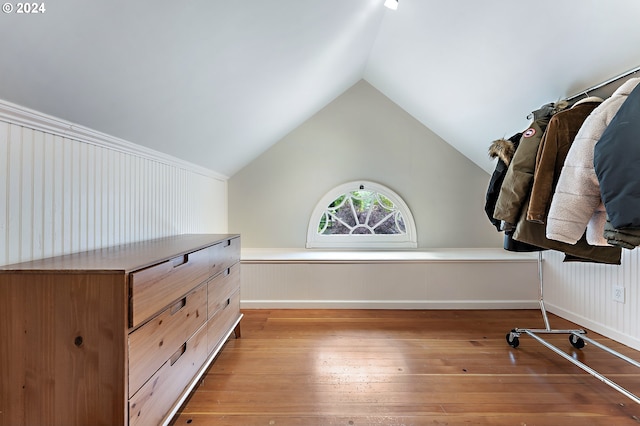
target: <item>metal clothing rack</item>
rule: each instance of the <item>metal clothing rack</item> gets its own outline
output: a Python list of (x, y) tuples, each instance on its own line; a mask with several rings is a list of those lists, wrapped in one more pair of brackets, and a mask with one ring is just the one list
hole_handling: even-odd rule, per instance
[(570, 356), (565, 352), (542, 338), (538, 335), (545, 334), (568, 334), (571, 345), (577, 349), (582, 349), (586, 343), (589, 343), (639, 368), (640, 368), (640, 363), (596, 341), (585, 336), (586, 331), (579, 329), (551, 329), (544, 303), (544, 286), (542, 264), (542, 254), (541, 250), (538, 254), (539, 296), (539, 302), (541, 311), (545, 325), (545, 329), (513, 328), (506, 336), (507, 343), (514, 348), (519, 347), (519, 337), (523, 334), (527, 335), (570, 362), (636, 402), (640, 404), (640, 398), (618, 384), (585, 364)]
[[(598, 93), (598, 90), (624, 79), (630, 78), (640, 70), (640, 65), (633, 68), (607, 80), (576, 93), (563, 99), (565, 101), (570, 105), (579, 100), (579, 98), (588, 97), (592, 95), (603, 95), (605, 98), (612, 94), (612, 92), (607, 94), (602, 93)], [(527, 114), (527, 119), (530, 120), (533, 118), (533, 113)], [(620, 85), (623, 83), (622, 81)]]
[(623, 73), (611, 78), (596, 85), (590, 87), (564, 99), (568, 102), (571, 103), (579, 98), (583, 96), (588, 97), (590, 92), (592, 92), (616, 82), (622, 79), (629, 77), (639, 71), (640, 71), (640, 65)]
[[(542, 252), (538, 252), (539, 296), (539, 303), (545, 326), (545, 329), (513, 328), (506, 336), (507, 343), (514, 348), (519, 347), (519, 337), (524, 334), (529, 336), (557, 354), (618, 391), (634, 401), (640, 404), (640, 397), (634, 394), (585, 364), (577, 360), (539, 336), (545, 334), (565, 334), (569, 335), (569, 341), (574, 348), (582, 349), (587, 342), (639, 368), (640, 363), (586, 336), (586, 331), (579, 329), (564, 330), (551, 328), (549, 322), (544, 303), (544, 286), (542, 264)], [(640, 71), (640, 65), (623, 73), (566, 98), (565, 100), (570, 103), (583, 96), (589, 96), (589, 92), (593, 92), (632, 75)]]

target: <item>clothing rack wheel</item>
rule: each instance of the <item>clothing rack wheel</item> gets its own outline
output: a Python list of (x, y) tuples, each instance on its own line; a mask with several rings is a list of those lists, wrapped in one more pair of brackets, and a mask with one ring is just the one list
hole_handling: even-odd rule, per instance
[(541, 312), (545, 323), (545, 329), (521, 328), (515, 328), (506, 334), (506, 341), (513, 348), (517, 348), (520, 344), (520, 338), (523, 334), (529, 336), (544, 346), (578, 367), (629, 398), (640, 405), (640, 397), (629, 391), (618, 384), (587, 365), (579, 361), (538, 335), (545, 334), (568, 334), (569, 342), (575, 349), (581, 349), (590, 344), (640, 369), (640, 362), (626, 356), (586, 336), (587, 332), (581, 329), (551, 329), (544, 304), (544, 288), (542, 270), (542, 252), (538, 252), (538, 268), (540, 284), (539, 291), (539, 300)]
[(580, 329), (571, 330), (537, 329), (515, 328), (506, 334), (506, 340), (508, 344), (514, 348), (519, 347), (519, 337), (523, 334), (535, 333), (538, 334), (568, 334), (570, 344), (576, 349), (580, 349), (584, 348), (586, 344), (585, 339), (581, 336), (587, 332)]

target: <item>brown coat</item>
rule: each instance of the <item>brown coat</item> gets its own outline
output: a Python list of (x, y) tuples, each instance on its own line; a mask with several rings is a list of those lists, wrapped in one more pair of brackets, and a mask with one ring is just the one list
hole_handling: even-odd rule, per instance
[(572, 108), (560, 112), (553, 116), (550, 120), (537, 152), (535, 169), (527, 216), (527, 220), (544, 224), (547, 216), (553, 194), (568, 151), (575, 137), (587, 116), (601, 103), (602, 99), (595, 97), (589, 97), (575, 103)]

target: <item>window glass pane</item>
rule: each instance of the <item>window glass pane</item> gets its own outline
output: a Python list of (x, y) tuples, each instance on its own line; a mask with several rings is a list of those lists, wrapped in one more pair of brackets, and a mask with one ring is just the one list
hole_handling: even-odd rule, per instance
[(343, 184), (327, 192), (317, 204), (310, 218), (308, 230), (306, 247), (311, 248), (415, 248), (417, 244), (415, 223), (408, 207), (402, 199), (390, 189), (376, 183), (367, 181), (356, 181)]
[(406, 232), (402, 215), (391, 200), (385, 196), (377, 192), (362, 190), (356, 190), (339, 196), (331, 202), (321, 216), (318, 226), (318, 233), (326, 235), (343, 235), (402, 234)]

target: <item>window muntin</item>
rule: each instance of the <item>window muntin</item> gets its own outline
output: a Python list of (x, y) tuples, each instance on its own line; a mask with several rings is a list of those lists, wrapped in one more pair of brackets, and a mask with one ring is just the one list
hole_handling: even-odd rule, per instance
[(415, 227), (412, 216), (407, 206), (399, 196), (388, 188), (372, 182), (358, 181), (345, 184), (331, 190), (320, 200), (311, 217), (307, 237), (307, 248), (415, 248), (417, 245)]
[(407, 233), (402, 213), (389, 198), (378, 192), (363, 189), (359, 189), (341, 195), (329, 204), (320, 219), (318, 226), (318, 233), (326, 235), (345, 234), (400, 234)]

